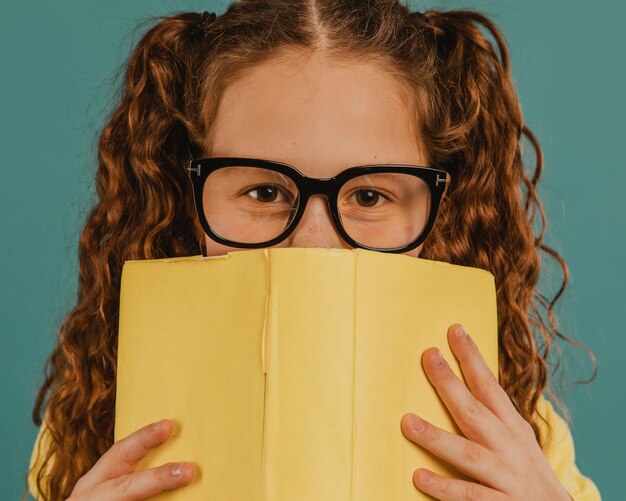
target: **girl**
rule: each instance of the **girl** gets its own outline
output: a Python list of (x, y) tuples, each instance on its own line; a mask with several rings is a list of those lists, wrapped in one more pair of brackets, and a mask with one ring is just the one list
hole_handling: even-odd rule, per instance
[[(396, 0), (243, 0), (232, 4), (223, 15), (186, 13), (164, 18), (141, 38), (128, 62), (123, 94), (99, 140), (98, 202), (90, 213), (79, 243), (79, 292), (76, 307), (61, 325), (58, 343), (49, 360), (47, 376), (35, 403), (33, 417), (40, 430), (28, 477), (31, 490), (42, 500), (147, 499), (164, 490), (183, 488), (196, 474), (192, 463), (167, 464), (153, 470), (135, 471), (134, 466), (150, 449), (167, 440), (172, 428), (168, 420), (148, 425), (113, 445), (116, 361), (120, 275), (124, 261), (200, 254), (215, 255), (252, 245), (351, 247), (355, 245), (489, 270), (496, 278), (499, 329), (499, 385), (470, 338), (459, 325), (450, 326), (449, 342), (459, 360), (467, 384), (456, 377), (434, 347), (424, 353), (423, 368), (464, 435), (451, 435), (407, 412), (397, 424), (406, 438), (446, 461), (475, 481), (444, 478), (418, 467), (412, 479), (416, 487), (438, 499), (599, 500), (597, 489), (575, 466), (572, 439), (566, 425), (541, 394), (548, 389), (546, 359), (556, 338), (567, 339), (558, 331), (551, 313), (567, 282), (567, 268), (561, 256), (543, 243), (545, 221), (536, 188), (542, 168), (541, 146), (524, 123), (511, 78), (507, 49), (503, 37), (489, 19), (473, 11), (413, 12)], [(310, 198), (289, 233), (259, 224), (239, 226), (209, 188), (202, 188), (197, 213), (186, 168), (190, 159), (240, 157), (288, 164), (310, 178), (330, 178), (353, 166), (384, 164), (436, 168), (446, 172), (446, 187), (433, 228), (426, 232), (419, 211), (408, 212), (409, 221), (387, 226), (387, 234), (351, 229), (329, 216), (331, 212), (365, 207), (381, 215), (394, 200), (373, 182), (371, 187), (339, 191), (337, 204), (325, 204), (323, 189)], [(246, 204), (287, 204), (293, 211), (298, 202), (284, 172), (279, 181), (255, 186), (245, 193)], [(541, 250), (556, 258), (564, 273), (564, 284), (551, 302), (537, 292)], [(527, 138), (536, 153), (537, 167), (530, 176), (522, 163), (522, 138)], [(534, 234), (532, 223), (537, 212), (543, 224), (539, 235)]]

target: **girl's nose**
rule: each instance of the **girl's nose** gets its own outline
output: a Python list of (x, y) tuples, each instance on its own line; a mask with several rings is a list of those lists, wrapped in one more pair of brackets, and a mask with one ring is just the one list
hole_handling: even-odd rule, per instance
[(342, 248), (351, 249), (352, 247), (345, 242), (335, 228), (330, 215), (326, 199), (320, 195), (315, 195), (310, 198), (305, 211), (295, 230), (287, 239), (277, 246), (294, 247), (313, 247)]

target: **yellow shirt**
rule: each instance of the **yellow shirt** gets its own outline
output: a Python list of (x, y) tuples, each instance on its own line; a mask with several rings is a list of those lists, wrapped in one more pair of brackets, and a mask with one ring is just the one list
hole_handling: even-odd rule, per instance
[[(575, 463), (575, 453), (573, 441), (569, 428), (564, 420), (557, 414), (549, 400), (542, 398), (538, 401), (537, 412), (544, 417), (551, 427), (551, 434), (543, 450), (551, 466), (567, 491), (575, 501), (601, 501), (600, 493), (594, 483), (580, 472)], [(28, 483), (31, 494), (38, 501), (44, 501), (36, 486), (36, 476), (40, 467), (39, 458), (45, 456), (45, 451), (49, 443), (49, 436), (44, 422), (40, 428), (31, 457), (30, 463), (31, 471), (28, 477)], [(540, 429), (545, 432), (545, 424), (539, 420)], [(37, 450), (41, 445), (41, 451)]]

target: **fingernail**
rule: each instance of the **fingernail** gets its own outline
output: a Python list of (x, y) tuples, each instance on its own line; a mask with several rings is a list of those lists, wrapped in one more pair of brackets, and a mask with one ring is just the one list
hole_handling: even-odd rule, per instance
[(181, 463), (177, 463), (173, 465), (171, 469), (171, 475), (174, 477), (180, 477), (182, 472), (183, 464)]
[(455, 327), (453, 334), (456, 336), (457, 339), (466, 339), (467, 337), (467, 332), (464, 327), (460, 324)]
[(422, 485), (426, 486), (430, 484), (432, 480), (432, 476), (428, 470), (420, 469), (418, 475), (419, 483)]
[(163, 423), (164, 420), (162, 420), (152, 423), (151, 428), (152, 431), (155, 432), (160, 428)]
[(424, 428), (424, 424), (423, 420), (416, 415), (412, 414), (410, 420), (410, 425), (414, 432), (419, 432)]
[(440, 350), (437, 350), (435, 356), (434, 355), (434, 360), (435, 364), (439, 367), (443, 366), (444, 362), (444, 360), (442, 354)]

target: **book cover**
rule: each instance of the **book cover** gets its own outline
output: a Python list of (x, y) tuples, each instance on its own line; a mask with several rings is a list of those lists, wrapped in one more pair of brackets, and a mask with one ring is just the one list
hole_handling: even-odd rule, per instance
[(428, 499), (412, 484), (412, 473), (420, 466), (454, 477), (460, 474), (404, 437), (399, 426), (403, 413), (412, 412), (449, 431), (459, 432), (420, 366), (422, 351), (437, 345), (456, 372), (461, 373), (447, 342), (447, 328), (456, 321), (463, 324), (476, 342), (493, 372), (497, 374), (497, 315), (494, 277), (489, 271), (412, 257), (357, 249), (271, 248), (239, 251), (216, 257), (198, 256), (126, 262), (122, 274), (119, 329), (115, 439), (120, 439), (152, 421), (167, 417), (176, 421), (174, 436), (147, 454), (137, 468), (155, 467), (169, 461), (193, 461), (196, 465), (196, 476), (189, 486), (157, 496), (162, 500), (269, 501), (398, 501)]

